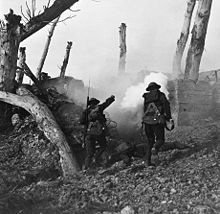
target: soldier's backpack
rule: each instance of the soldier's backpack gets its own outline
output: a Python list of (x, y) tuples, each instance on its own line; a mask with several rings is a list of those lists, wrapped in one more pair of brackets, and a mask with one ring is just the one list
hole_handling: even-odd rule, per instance
[(89, 123), (87, 133), (91, 135), (97, 136), (102, 134), (105, 130), (106, 129), (105, 122), (104, 120), (103, 122), (103, 117), (105, 120), (105, 118), (102, 112), (100, 112), (98, 107), (96, 108), (91, 110), (88, 115), (88, 119)]
[(144, 106), (145, 104), (145, 110), (143, 118), (143, 122), (147, 124), (161, 124), (165, 125), (165, 116), (162, 114), (160, 112), (158, 108), (155, 103), (159, 99), (159, 95), (158, 91), (152, 91), (149, 93), (145, 93), (144, 95), (145, 101)]

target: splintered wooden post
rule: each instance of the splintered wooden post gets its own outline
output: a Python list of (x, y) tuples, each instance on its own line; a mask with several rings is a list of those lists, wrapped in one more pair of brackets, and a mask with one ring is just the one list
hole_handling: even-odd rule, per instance
[(120, 46), (119, 45), (120, 49), (120, 56), (119, 63), (118, 74), (120, 75), (125, 73), (126, 56), (127, 49), (126, 48), (126, 25), (125, 23), (121, 23), (121, 26), (119, 28)]
[(22, 69), (18, 69), (17, 72), (16, 81), (19, 83), (17, 84), (22, 84), (24, 75), (24, 70), (23, 72), (24, 68), (24, 65), (26, 61), (26, 51), (25, 53), (26, 48), (24, 47), (20, 47), (19, 50), (20, 54), (19, 52), (19, 60), (18, 64), (19, 68), (20, 68)]
[(186, 45), (188, 39), (191, 22), (191, 20), (193, 12), (196, 2), (196, 0), (188, 0), (187, 2), (187, 6), (185, 14), (184, 21), (181, 32), (179, 40), (177, 41), (177, 45), (176, 50), (173, 61), (173, 65), (172, 74), (174, 78), (180, 77), (182, 73), (181, 68), (181, 64), (183, 55)]
[(70, 41), (71, 42), (67, 42), (66, 53), (64, 58), (63, 63), (61, 68), (60, 77), (63, 78), (65, 77), (65, 73), (69, 58), (70, 51), (72, 46), (72, 42)]
[(205, 41), (208, 24), (209, 19), (211, 10), (212, 0), (201, 0), (199, 1), (198, 2), (198, 8), (194, 24), (192, 31), (192, 35), (189, 49), (188, 50), (187, 57), (186, 61), (185, 74), (184, 78), (193, 80), (196, 83), (199, 77), (199, 69), (202, 56), (205, 44)]
[(0, 34), (0, 65), (1, 63), (0, 70), (0, 90), (3, 91), (12, 92), (14, 89), (15, 78), (16, 74), (17, 58), (18, 54), (19, 42), (20, 23), (21, 17), (17, 15), (14, 14), (13, 10), (10, 9), (10, 10), (9, 14), (5, 15), (5, 16), (7, 23), (1, 25)]
[(54, 33), (55, 28), (59, 20), (60, 16), (57, 18), (56, 18), (51, 27), (48, 33), (48, 35), (44, 49), (40, 62), (37, 68), (37, 75), (36, 75), (39, 81), (40, 79), (41, 81), (41, 75), (42, 69), (44, 65), (44, 63), (46, 59), (47, 53), (48, 55), (49, 48), (51, 41), (52, 37)]
[[(10, 10), (9, 14), (5, 15), (6, 23), (2, 22), (1, 21), (0, 30), (0, 91), (2, 91), (13, 92), (15, 87), (15, 81), (17, 62), (18, 53), (19, 45), (19, 37), (20, 29), (19, 29), (21, 17), (17, 15), (14, 14), (13, 10)], [(10, 120), (10, 106), (4, 103), (0, 102), (0, 131), (4, 129), (9, 122)]]
[(47, 91), (43, 88), (41, 86), (40, 82), (35, 76), (29, 67), (25, 62), (23, 65), (24, 66), (24, 70), (23, 70), (26, 75), (31, 79), (39, 90), (40, 90), (44, 97), (44, 99), (48, 100), (48, 96)]

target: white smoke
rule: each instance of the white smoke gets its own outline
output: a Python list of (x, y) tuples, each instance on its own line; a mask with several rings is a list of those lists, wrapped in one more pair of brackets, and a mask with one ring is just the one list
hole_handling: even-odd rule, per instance
[[(130, 84), (124, 89), (126, 90), (121, 90), (121, 96), (120, 94), (116, 94), (116, 99), (118, 102), (114, 104), (110, 110), (110, 115), (113, 120), (117, 122), (118, 125), (117, 128), (120, 134), (123, 138), (131, 138), (137, 135), (141, 127), (143, 112), (143, 102), (144, 100), (142, 96), (146, 91), (146, 88), (150, 82), (155, 82), (160, 85), (161, 85), (161, 91), (165, 93), (167, 96), (168, 92), (166, 88), (168, 79), (168, 78), (165, 74), (161, 73), (152, 72), (148, 75), (147, 75), (143, 78), (143, 82), (140, 82), (135, 85), (131, 85), (131, 81)], [(135, 75), (134, 74), (133, 79), (135, 79)]]
[[(143, 109), (143, 102), (144, 100), (142, 96), (146, 91), (146, 88), (150, 82), (155, 82), (161, 86), (161, 91), (167, 95), (168, 93), (166, 87), (168, 78), (165, 74), (157, 72), (152, 72), (144, 77), (142, 83), (140, 79), (137, 74), (133, 74), (122, 76), (110, 77), (99, 82), (98, 87), (96, 88), (90, 88), (90, 97), (95, 97), (101, 101), (101, 104), (108, 97), (113, 94), (116, 98), (116, 100), (111, 106), (107, 108), (105, 112), (111, 120), (117, 123), (117, 130), (121, 137), (128, 139), (138, 135), (142, 123)], [(86, 101), (87, 88), (84, 92), (84, 96), (78, 95), (80, 96), (73, 96), (77, 99), (80, 97)], [(70, 92), (73, 93), (73, 90)]]
[(151, 73), (145, 77), (143, 82), (133, 86), (131, 86), (126, 90), (125, 95), (120, 105), (122, 109), (132, 110), (132, 111), (138, 108), (138, 106), (142, 104), (143, 103), (143, 99), (142, 96), (144, 93), (148, 84), (151, 82), (155, 82), (160, 85), (161, 85), (161, 91), (163, 91), (167, 96), (168, 94), (168, 92), (166, 87), (167, 85), (168, 78), (165, 74), (161, 73), (158, 72), (158, 73), (153, 72)]

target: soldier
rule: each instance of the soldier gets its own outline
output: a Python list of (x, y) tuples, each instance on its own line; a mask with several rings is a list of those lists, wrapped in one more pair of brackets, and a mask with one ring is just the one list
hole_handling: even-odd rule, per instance
[(152, 152), (156, 155), (157, 155), (160, 147), (164, 144), (165, 140), (165, 127), (166, 121), (172, 120), (169, 101), (167, 99), (164, 93), (159, 90), (161, 86), (154, 82), (151, 82), (145, 90), (149, 92), (143, 94), (144, 102), (144, 110), (143, 123), (145, 128), (145, 132), (148, 139), (148, 141), (146, 151), (146, 165), (149, 166), (154, 166), (151, 162), (151, 156)]
[(95, 151), (96, 142), (98, 143), (100, 147), (98, 152), (97, 152), (95, 160), (103, 153), (106, 147), (106, 119), (104, 114), (103, 111), (110, 105), (115, 101), (115, 96), (113, 96), (113, 95), (106, 99), (106, 101), (99, 105), (100, 101), (95, 98), (91, 98), (88, 103), (88, 108), (83, 112), (81, 120), (81, 124), (85, 125), (87, 130), (86, 129), (85, 145), (86, 151), (85, 166), (85, 170), (89, 169), (91, 165), (93, 157), (94, 157)]

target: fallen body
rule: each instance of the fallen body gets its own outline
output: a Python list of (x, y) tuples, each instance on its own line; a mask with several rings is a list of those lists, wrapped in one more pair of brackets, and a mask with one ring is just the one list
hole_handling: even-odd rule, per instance
[[(130, 165), (132, 160), (132, 157), (139, 158), (144, 158), (146, 154), (146, 147), (147, 147), (146, 143), (135, 144), (131, 145), (129, 143), (123, 142), (117, 146), (114, 150), (114, 152), (109, 153), (108, 163), (107, 166), (109, 166), (115, 163), (115, 162), (123, 160), (126, 165)], [(177, 150), (181, 150), (190, 149), (191, 147), (177, 141), (172, 141), (174, 142), (167, 142), (160, 148), (159, 152), (162, 152), (177, 149)]]

